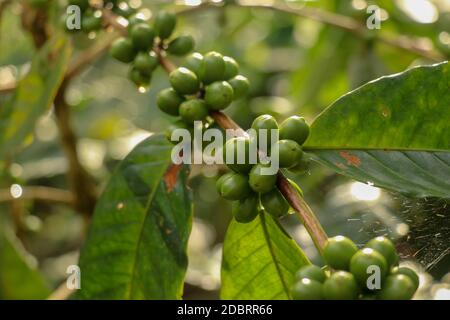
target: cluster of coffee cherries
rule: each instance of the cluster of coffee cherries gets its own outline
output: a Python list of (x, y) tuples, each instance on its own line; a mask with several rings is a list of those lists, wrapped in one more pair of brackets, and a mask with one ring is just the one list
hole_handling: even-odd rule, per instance
[(137, 16), (133, 16), (128, 19), (128, 36), (117, 39), (112, 45), (110, 51), (111, 55), (120, 62), (132, 64), (129, 74), (130, 79), (138, 88), (145, 88), (149, 86), (153, 72), (159, 64), (159, 58), (156, 50), (163, 51), (173, 55), (185, 55), (192, 51), (194, 47), (194, 39), (189, 35), (181, 35), (171, 40), (169, 40), (176, 26), (176, 15), (170, 12), (164, 11), (159, 11), (155, 18), (153, 25)]
[(209, 52), (204, 55), (196, 52), (187, 57), (181, 67), (174, 70), (169, 74), (170, 88), (163, 89), (157, 96), (157, 104), (160, 110), (172, 116), (178, 116), (182, 119), (177, 121), (171, 126), (167, 132), (169, 139), (172, 131), (178, 128), (191, 129), (194, 121), (201, 121), (206, 124), (209, 111), (220, 110), (224, 109), (230, 105), (232, 101), (245, 96), (249, 88), (249, 82), (247, 78), (239, 74), (239, 67), (237, 62), (232, 58), (221, 54), (217, 52)]
[[(293, 299), (300, 300), (352, 300), (356, 299), (403, 300), (411, 300), (419, 285), (419, 277), (412, 269), (405, 267), (398, 267), (399, 259), (394, 245), (388, 238), (379, 236), (371, 240), (360, 251), (349, 238), (342, 236), (337, 236), (329, 239), (323, 253), (324, 259), (328, 265), (325, 269), (314, 265), (306, 266), (300, 269), (296, 276), (296, 282), (291, 291)], [(375, 277), (379, 277), (378, 287)]]
[[(309, 134), (309, 127), (304, 118), (297, 116), (289, 117), (280, 124), (270, 115), (262, 115), (253, 120), (252, 127), (256, 133), (255, 137), (243, 137), (233, 138), (227, 141), (223, 149), (224, 160), (227, 160), (227, 152), (233, 152), (234, 160), (231, 164), (224, 161), (232, 171), (224, 174), (217, 180), (216, 185), (219, 194), (226, 199), (234, 201), (232, 205), (232, 213), (236, 221), (243, 223), (247, 223), (251, 221), (257, 216), (260, 206), (268, 213), (277, 218), (287, 214), (289, 209), (288, 203), (276, 186), (278, 170), (270, 174), (267, 170), (269, 163), (262, 161), (256, 164), (249, 163), (249, 157), (251, 139), (257, 139), (256, 144), (259, 150), (265, 149), (265, 155), (258, 154), (258, 161), (267, 156), (273, 156), (278, 154), (279, 167), (288, 169), (297, 172), (306, 170), (307, 162), (303, 156), (302, 145), (306, 140)], [(272, 138), (273, 131), (278, 132), (279, 140)], [(291, 182), (301, 195), (301, 190), (291, 180)], [(260, 130), (267, 130), (265, 135), (259, 135)], [(239, 157), (246, 160), (238, 163)], [(262, 144), (267, 148), (259, 148)], [(261, 139), (265, 137), (265, 144)], [(272, 140), (276, 141), (272, 146)], [(239, 147), (244, 144), (245, 148)]]

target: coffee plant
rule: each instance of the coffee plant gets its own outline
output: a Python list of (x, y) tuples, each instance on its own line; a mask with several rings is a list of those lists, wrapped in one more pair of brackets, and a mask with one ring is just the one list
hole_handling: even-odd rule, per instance
[[(10, 67), (0, 68), (0, 74), (16, 73), (13, 83), (0, 83), (0, 149), (3, 187), (10, 188), (0, 199), (7, 209), (0, 217), (0, 270), (15, 270), (14, 275), (0, 274), (0, 298), (13, 299), (179, 299), (187, 296), (194, 275), (188, 271), (190, 230), (199, 220), (192, 215), (197, 208), (219, 225), (227, 225), (221, 249), (220, 299), (367, 300), (410, 300), (422, 289), (416, 268), (405, 267), (404, 261), (420, 255), (407, 231), (435, 239), (423, 247), (424, 252), (436, 252), (438, 257), (419, 259), (425, 269), (440, 263), (448, 272), (450, 173), (450, 80), (448, 19), (450, 12), (443, 13), (437, 44), (421, 45), (412, 38), (397, 39), (384, 36), (383, 31), (367, 29), (365, 11), (336, 0), (315, 9), (304, 4), (275, 1), (270, 7), (246, 1), (207, 1), (183, 9), (169, 2), (164, 6), (131, 1), (92, 1), (84, 0), (50, 1), (24, 0), (16, 2), (3, 0), (0, 11), (21, 12), (22, 31), (30, 35), (34, 51), (31, 63), (19, 73)], [(270, 46), (260, 55), (269, 55), (292, 41), (292, 16), (299, 15), (329, 26), (320, 36), (326, 40), (303, 55), (307, 65), (292, 79), (306, 88), (295, 97), (299, 106), (308, 105), (322, 85), (343, 87), (332, 70), (344, 66), (334, 62), (351, 53), (354, 36), (365, 48), (351, 63), (353, 90), (339, 97), (309, 122), (311, 110), (284, 112), (282, 104), (260, 108), (250, 105), (249, 97), (264, 97), (264, 86), (270, 70), (259, 76), (222, 44), (223, 38), (214, 39), (208, 49), (199, 48), (195, 40), (212, 31), (199, 26), (218, 23), (230, 38), (266, 9), (274, 10), (272, 33), (265, 35)], [(99, 85), (93, 101), (112, 90), (130, 100), (130, 91), (142, 93), (138, 108), (149, 109), (160, 132), (153, 132), (108, 167), (108, 180), (100, 169), (87, 170), (82, 161), (71, 115), (75, 111), (71, 103), (80, 93), (70, 87), (99, 56), (102, 71), (97, 70), (96, 77), (127, 78), (132, 85), (122, 82), (111, 89), (108, 84)], [(429, 230), (414, 227), (416, 216), (408, 215), (411, 230), (394, 232), (387, 228), (362, 240), (357, 233), (332, 225), (332, 218), (318, 212), (327, 206), (309, 205), (306, 200), (316, 201), (347, 178), (357, 181), (351, 185), (368, 187), (367, 193), (377, 189), (415, 203), (430, 201), (438, 206), (423, 216), (433, 220)], [(73, 248), (77, 253), (67, 280), (52, 293), (47, 279), (23, 255), (24, 248), (32, 252), (42, 250), (37, 262), (52, 254), (31, 230), (41, 210), (50, 210), (46, 202), (67, 205), (81, 216), (83, 234)], [(32, 186), (48, 182), (50, 177), (40, 174), (39, 158), (33, 158), (35, 175), (41, 177), (26, 187), (27, 179), (20, 175), (22, 162), (37, 152), (33, 136), (38, 135), (42, 117), (49, 110), (57, 125), (68, 182), (56, 181), (56, 187)], [(421, 57), (403, 72), (390, 75), (373, 73), (377, 42), (405, 51), (408, 59)], [(183, 22), (185, 16), (205, 9), (218, 10), (218, 22), (200, 21), (191, 28)], [(79, 129), (95, 119), (85, 101), (79, 101), (78, 112), (87, 113)], [(246, 13), (239, 25), (227, 24), (227, 10)], [(194, 181), (206, 171), (213, 182), (200, 189)], [(115, 113), (113, 101), (108, 101), (104, 116)], [(92, 145), (90, 163), (101, 152)], [(0, 63), (14, 59), (0, 54)], [(70, 232), (70, 221), (65, 221), (64, 232)], [(328, 182), (323, 179), (323, 169), (328, 171)], [(373, 209), (377, 217), (387, 211)], [(389, 13), (396, 10), (383, 1)], [(357, 241), (339, 234), (358, 236)], [(322, 62), (314, 57), (326, 53)], [(69, 191), (57, 189), (67, 183)], [(310, 241), (315, 247), (303, 251)], [(46, 135), (54, 127), (43, 127)], [(327, 14), (327, 8), (337, 13)], [(318, 218), (311, 208), (317, 208)]]

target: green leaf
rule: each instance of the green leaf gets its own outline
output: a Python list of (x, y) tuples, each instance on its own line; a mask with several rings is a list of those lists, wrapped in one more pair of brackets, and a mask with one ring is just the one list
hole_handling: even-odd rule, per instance
[(311, 134), (305, 145), (305, 150), (314, 154), (318, 161), (340, 173), (361, 181), (371, 183), (377, 186), (419, 197), (433, 196), (450, 199), (450, 65), (445, 62), (435, 65), (417, 67), (402, 73), (384, 77), (369, 83), (342, 97), (325, 110), (314, 122), (311, 127)]
[(20, 81), (11, 100), (0, 109), (0, 156), (19, 147), (33, 130), (37, 119), (41, 115), (50, 108), (60, 85), (67, 67), (70, 56), (71, 48), (66, 37), (55, 37), (43, 46), (38, 53), (34, 56), (29, 73)]
[(228, 229), (224, 243), (221, 276), (222, 280), (221, 299), (290, 299), (290, 288), (294, 282), (295, 274), (299, 268), (310, 263), (308, 259), (294, 241), (269, 214), (261, 212), (255, 220), (246, 224), (239, 223), (233, 220)]
[(192, 222), (192, 213), (191, 192), (186, 186), (188, 166), (176, 166), (172, 164), (170, 155), (172, 147), (162, 135), (155, 135), (140, 143), (119, 165), (98, 202), (88, 236), (80, 258), (81, 280), (81, 289), (78, 293), (80, 299), (179, 299), (182, 294), (184, 277), (187, 266), (187, 244)]
[(0, 300), (31, 299), (46, 299), (51, 292), (40, 272), (31, 266), (30, 259), (28, 255), (13, 236), (8, 234), (4, 234), (0, 229)]

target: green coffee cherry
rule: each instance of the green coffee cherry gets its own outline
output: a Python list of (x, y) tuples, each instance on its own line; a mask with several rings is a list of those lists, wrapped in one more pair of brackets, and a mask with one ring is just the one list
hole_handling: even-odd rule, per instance
[(303, 145), (307, 138), (309, 134), (309, 127), (304, 118), (296, 116), (293, 116), (288, 118), (280, 124), (280, 139), (287, 139), (296, 141), (299, 145)]
[(201, 65), (203, 60), (203, 55), (197, 52), (195, 52), (186, 57), (186, 58), (183, 65), (185, 67), (193, 72), (199, 77)]
[(132, 68), (129, 73), (129, 77), (132, 82), (135, 83), (136, 86), (141, 87), (146, 87), (150, 84), (151, 78), (151, 76), (147, 74), (145, 74), (134, 68)]
[(355, 277), (360, 286), (367, 289), (367, 280), (372, 274), (369, 272), (368, 274), (368, 268), (372, 266), (378, 266), (380, 270), (381, 274), (380, 275), (382, 281), (388, 272), (388, 267), (387, 263), (385, 259), (381, 254), (374, 250), (370, 248), (365, 248), (361, 250), (354, 254), (350, 261), (350, 271)]
[(323, 294), (322, 283), (308, 278), (304, 278), (299, 281), (295, 283), (291, 291), (292, 298), (295, 300), (319, 300), (323, 299)]
[(353, 300), (357, 298), (359, 293), (359, 289), (356, 281), (354, 276), (350, 273), (345, 271), (334, 272), (323, 284), (323, 295), (326, 300)]
[(165, 39), (169, 38), (173, 31), (175, 27), (176, 23), (176, 15), (173, 13), (165, 11), (159, 11), (155, 19), (155, 27), (157, 34), (161, 39)]
[(132, 43), (131, 39), (122, 37), (114, 41), (114, 42), (111, 47), (110, 52), (113, 57), (118, 60), (124, 63), (127, 63), (132, 62), (135, 57), (136, 53)]
[(283, 216), (287, 214), (289, 209), (289, 204), (281, 193), (278, 189), (279, 188), (275, 188), (271, 191), (260, 195), (261, 204), (262, 204), (266, 212), (267, 212), (276, 218)]
[(208, 108), (206, 104), (203, 100), (199, 99), (191, 99), (193, 100), (188, 100), (182, 103), (181, 103), (179, 111), (181, 118), (185, 121), (189, 123), (197, 120), (201, 120), (205, 119), (208, 114)]
[(192, 51), (195, 45), (195, 43), (193, 37), (188, 35), (184, 35), (186, 36), (180, 36), (171, 41), (168, 46), (167, 51), (171, 54), (181, 56), (186, 54)]
[(396, 267), (392, 269), (391, 274), (394, 275), (398, 274), (402, 274), (409, 277), (412, 281), (414, 285), (415, 290), (417, 290), (420, 284), (419, 277), (415, 271), (409, 268), (405, 267)]
[(241, 75), (238, 75), (227, 81), (232, 86), (234, 94), (234, 99), (238, 99), (244, 97), (247, 93), (249, 91), (250, 85), (249, 80), (245, 77)]
[(176, 144), (180, 141), (172, 141), (171, 139), (172, 133), (176, 130), (184, 129), (190, 131), (190, 133), (193, 129), (192, 126), (190, 126), (186, 123), (183, 121), (179, 120), (175, 122), (170, 124), (168, 128), (165, 131), (165, 135), (168, 140), (174, 144)]
[(208, 52), (203, 58), (200, 68), (199, 72), (200, 78), (205, 84), (209, 84), (215, 81), (218, 81), (222, 79), (225, 71), (225, 63), (223, 57), (220, 53), (214, 52)]
[(319, 267), (315, 265), (309, 265), (302, 267), (296, 274), (296, 280), (300, 280), (304, 278), (308, 278), (319, 282), (322, 283), (326, 280), (327, 277), (324, 271)]
[(292, 140), (279, 140), (272, 148), (272, 157), (278, 152), (279, 162), (279, 166), (282, 168), (289, 168), (295, 166), (301, 159), (303, 155), (303, 151), (298, 143)]
[(223, 148), (223, 159), (225, 164), (231, 169), (236, 172), (247, 173), (251, 170), (253, 166), (250, 162), (250, 141), (248, 138), (240, 137), (230, 139), (226, 142)]
[(382, 286), (382, 288), (378, 294), (378, 298), (382, 300), (409, 300), (413, 297), (416, 290), (413, 281), (408, 276), (401, 274), (397, 274), (388, 276)]
[(192, 94), (198, 92), (200, 85), (199, 81), (197, 77), (193, 72), (186, 68), (182, 67), (176, 69), (169, 74), (169, 80), (172, 86), (175, 90), (181, 94), (185, 95)]
[(258, 195), (254, 194), (246, 198), (238, 201), (233, 202), (232, 207), (232, 213), (236, 221), (242, 223), (248, 223), (252, 221), (257, 217), (258, 213)]
[(380, 253), (385, 258), (387, 262), (389, 267), (392, 267), (397, 265), (399, 259), (394, 245), (390, 240), (385, 237), (380, 236), (373, 239), (368, 242), (365, 247), (374, 249), (376, 251)]
[(270, 115), (266, 114), (267, 115), (262, 115), (256, 118), (253, 122), (251, 126), (251, 128), (255, 130), (257, 134), (258, 144), (258, 149), (262, 149), (263, 142), (262, 144), (260, 140), (259, 142), (260, 136), (260, 130), (267, 130), (266, 135), (266, 142), (265, 147), (266, 145), (267, 151), (271, 149), (272, 130), (278, 130), (278, 125), (276, 119)]
[(349, 238), (342, 236), (337, 236), (335, 237), (329, 238), (323, 252), (323, 256), (325, 260), (329, 266), (335, 269), (342, 270), (349, 270), (350, 261), (352, 257), (358, 250), (357, 246)]
[(87, 33), (101, 29), (102, 25), (102, 16), (100, 15), (97, 16), (94, 12), (85, 12), (82, 17), (81, 22), (81, 27), (83, 32)]
[(302, 157), (298, 163), (293, 167), (289, 168), (290, 171), (297, 174), (304, 174), (309, 171), (310, 160), (305, 158), (306, 157)]
[(138, 50), (146, 51), (153, 47), (154, 38), (155, 36), (155, 32), (153, 28), (146, 23), (137, 23), (131, 27), (130, 32), (130, 37), (135, 48)]
[(238, 75), (239, 71), (239, 66), (237, 62), (232, 58), (227, 56), (224, 56), (223, 59), (225, 63), (225, 69), (223, 77), (224, 80), (228, 80)]
[(125, 18), (129, 18), (134, 14), (136, 13), (136, 9), (133, 8), (127, 5), (126, 3), (122, 2), (123, 3), (119, 6), (114, 6), (112, 10), (115, 13), (120, 16)]
[(128, 18), (128, 30), (131, 30), (133, 27), (134, 26), (138, 24), (146, 24), (148, 23), (145, 18), (144, 18), (142, 14), (137, 13), (132, 15)]
[(249, 183), (251, 188), (256, 192), (261, 193), (265, 193), (271, 191), (275, 187), (277, 179), (276, 173), (271, 175), (265, 174), (261, 171), (267, 166), (260, 164), (256, 164), (251, 170), (249, 174)]
[(248, 177), (245, 175), (232, 172), (234, 173), (227, 173), (223, 179), (219, 179), (216, 185), (218, 189), (219, 194), (224, 198), (228, 200), (241, 200), (247, 198), (251, 194), (251, 190), (248, 184)]
[(184, 100), (184, 98), (180, 95), (173, 89), (172, 88), (168, 88), (163, 90), (158, 93), (156, 103), (157, 101), (157, 106), (164, 112), (171, 115), (175, 116), (179, 115), (179, 109), (180, 105)]
[(233, 90), (231, 86), (228, 82), (224, 81), (217, 81), (219, 82), (214, 82), (206, 87), (205, 92), (205, 100), (209, 108), (213, 110), (220, 110), (225, 108), (232, 102), (233, 98)]
[(69, 0), (68, 3), (70, 5), (75, 5), (79, 7), (80, 7), (80, 9), (83, 13), (86, 10), (90, 7), (89, 0)]
[(149, 54), (149, 52), (139, 52), (136, 56), (133, 63), (134, 68), (135, 68), (144, 74), (151, 75), (154, 70), (155, 70), (159, 63), (158, 57), (156, 55), (152, 50)]

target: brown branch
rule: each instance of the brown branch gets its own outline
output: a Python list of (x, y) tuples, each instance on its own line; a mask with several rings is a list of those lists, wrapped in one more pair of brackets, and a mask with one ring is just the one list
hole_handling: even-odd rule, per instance
[(69, 289), (65, 280), (48, 296), (47, 300), (65, 300), (69, 298), (75, 291), (75, 289)]
[[(415, 39), (402, 35), (389, 36), (379, 33), (373, 33), (373, 31), (367, 29), (365, 25), (352, 18), (323, 10), (318, 8), (306, 7), (297, 8), (281, 3), (276, 4), (272, 3), (267, 5), (261, 4), (254, 4), (234, 3), (227, 6), (235, 6), (244, 8), (259, 9), (264, 9), (296, 15), (310, 19), (345, 30), (363, 39), (371, 38), (396, 48), (410, 52), (436, 62), (445, 61), (446, 57), (438, 51), (420, 46)], [(223, 5), (216, 5), (209, 2), (204, 3), (194, 7), (190, 7), (179, 11), (178, 14), (181, 15), (189, 14), (208, 9), (219, 8), (223, 8)]]
[(70, 66), (68, 68), (64, 77), (64, 80), (67, 82), (71, 79), (79, 74), (83, 70), (88, 66), (95, 60), (107, 52), (111, 45), (113, 41), (118, 38), (118, 34), (110, 34), (104, 39), (100, 42), (93, 45), (87, 49), (83, 51), (83, 53), (79, 55), (74, 63)]
[(0, 202), (9, 202), (25, 200), (31, 200), (49, 202), (53, 202), (65, 204), (72, 205), (74, 199), (72, 193), (69, 191), (50, 187), (40, 186), (26, 186), (22, 188), (22, 194), (17, 198), (12, 196), (9, 189), (4, 189), (0, 190)]
[(68, 176), (70, 188), (74, 196), (74, 205), (75, 209), (87, 217), (91, 216), (94, 210), (97, 198), (95, 182), (89, 174), (84, 169), (79, 160), (77, 146), (77, 138), (72, 127), (70, 108), (65, 99), (65, 94), (68, 83), (64, 80), (58, 91), (54, 103), (55, 107), (54, 108), (56, 120), (59, 129), (61, 145), (68, 161), (69, 167), (68, 172)]

